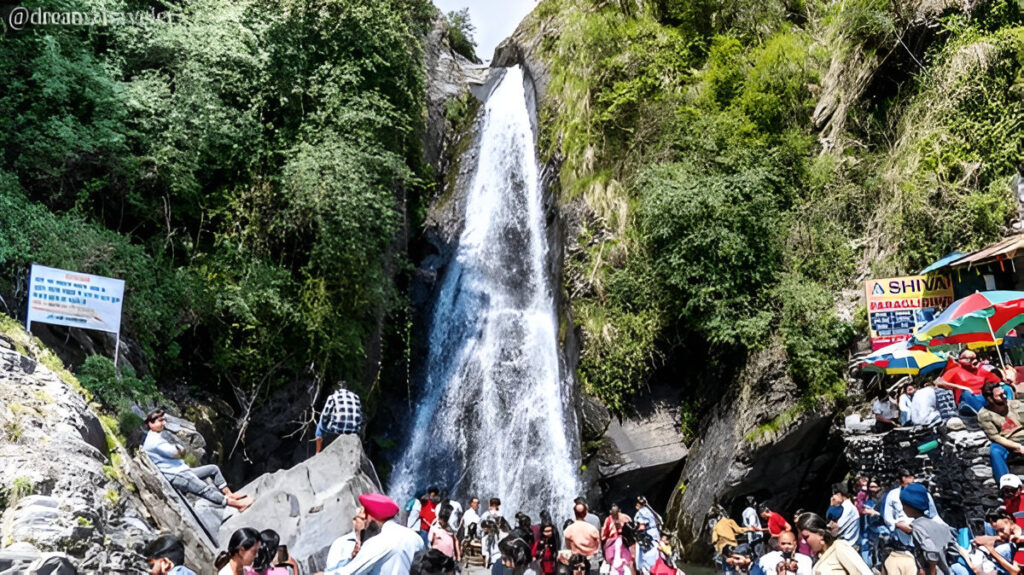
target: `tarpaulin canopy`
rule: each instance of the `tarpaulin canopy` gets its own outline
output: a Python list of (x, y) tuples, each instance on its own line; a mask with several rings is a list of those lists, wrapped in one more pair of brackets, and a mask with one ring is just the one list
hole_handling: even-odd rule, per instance
[(1019, 234), (1004, 239), (974, 252), (954, 258), (959, 252), (954, 252), (936, 261), (923, 270), (921, 274), (933, 273), (945, 268), (952, 268), (971, 267), (995, 261), (1011, 260), (1019, 254), (1024, 256), (1024, 234)]
[(934, 262), (919, 272), (920, 275), (923, 275), (934, 272), (947, 266), (953, 262), (964, 257), (964, 254), (958, 251), (954, 251)]

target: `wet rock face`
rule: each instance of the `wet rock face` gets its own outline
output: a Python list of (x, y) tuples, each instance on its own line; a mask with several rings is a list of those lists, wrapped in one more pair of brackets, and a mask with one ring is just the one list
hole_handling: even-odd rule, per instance
[[(894, 487), (898, 484), (898, 469), (907, 468), (931, 491), (941, 516), (949, 523), (955, 525), (968, 525), (981, 533), (985, 512), (993, 510), (1003, 503), (998, 498), (998, 488), (992, 474), (989, 456), (989, 440), (977, 426), (975, 418), (963, 418), (967, 428), (960, 430), (949, 430), (944, 423), (936, 426), (897, 429), (884, 433), (874, 433), (842, 429), (845, 450), (851, 473), (877, 478), (884, 490)], [(923, 454), (918, 452), (918, 447), (934, 440), (938, 442), (938, 447)], [(1021, 473), (1024, 469), (1011, 457), (1011, 472)]]
[(0, 565), (24, 566), (47, 552), (64, 552), (81, 572), (140, 573), (146, 562), (134, 551), (154, 534), (130, 492), (110, 478), (105, 438), (97, 418), (82, 396), (68, 387), (55, 373), (31, 359), (5, 349), (0, 349), (0, 499), (2, 515), (2, 542), (0, 548)]
[[(787, 511), (808, 506), (807, 501), (828, 497), (809, 490), (821, 487), (826, 490), (836, 474), (843, 472), (841, 460), (842, 445), (838, 435), (830, 433), (832, 414), (798, 410), (796, 402), (799, 391), (786, 372), (784, 349), (777, 345), (770, 345), (751, 357), (733, 389), (708, 414), (700, 439), (691, 446), (679, 483), (673, 493), (666, 514), (666, 521), (671, 529), (677, 529), (687, 557), (694, 561), (711, 557), (707, 520), (714, 505), (721, 505), (730, 510), (747, 495), (752, 495), (774, 507)], [(790, 416), (780, 419), (775, 417), (785, 413)]]

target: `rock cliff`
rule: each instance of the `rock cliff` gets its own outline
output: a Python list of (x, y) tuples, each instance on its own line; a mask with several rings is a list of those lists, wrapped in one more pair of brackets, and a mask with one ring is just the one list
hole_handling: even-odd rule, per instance
[(694, 561), (710, 557), (709, 534), (707, 520), (714, 505), (721, 505), (731, 511), (735, 502), (748, 495), (753, 495), (772, 506), (791, 511), (815, 501), (827, 501), (830, 482), (841, 477), (845, 471), (840, 438), (831, 431), (831, 410), (803, 407), (794, 400), (801, 394), (786, 372), (785, 353), (779, 345), (772, 345), (755, 354), (733, 388), (705, 417), (705, 426), (700, 437), (691, 447), (677, 487), (673, 493), (665, 516), (670, 528), (677, 529), (687, 557)]
[(108, 455), (107, 439), (100, 421), (81, 393), (73, 389), (56, 373), (33, 358), (14, 351), (10, 341), (0, 339), (0, 508), (2, 515), (0, 553), (0, 572), (24, 572), (28, 564), (49, 554), (65, 554), (81, 573), (141, 573), (145, 563), (135, 550), (155, 533), (144, 508), (130, 491), (117, 479), (118, 471)]

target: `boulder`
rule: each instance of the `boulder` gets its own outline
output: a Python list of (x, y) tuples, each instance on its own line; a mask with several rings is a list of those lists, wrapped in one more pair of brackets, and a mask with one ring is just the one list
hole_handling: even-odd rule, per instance
[(220, 528), (219, 540), (226, 543), (234, 531), (243, 527), (250, 527), (260, 530), (272, 528), (280, 535), (281, 544), (287, 546), (290, 554), (300, 565), (305, 574), (323, 570), (328, 549), (335, 539), (351, 530), (351, 520), (358, 508), (358, 495), (381, 490), (375, 470), (363, 451), (359, 437), (355, 435), (342, 435), (332, 442), (319, 454), (287, 470), (283, 470), (261, 476), (238, 491), (253, 496), (255, 500), (252, 506), (243, 513), (232, 513)]

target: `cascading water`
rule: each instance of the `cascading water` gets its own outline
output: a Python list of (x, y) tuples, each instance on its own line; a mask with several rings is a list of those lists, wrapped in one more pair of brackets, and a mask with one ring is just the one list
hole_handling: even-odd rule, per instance
[(546, 273), (547, 250), (538, 166), (522, 71), (516, 67), (507, 69), (487, 99), (481, 122), (478, 161), (467, 197), (464, 228), (455, 254), (442, 280), (432, 315), (423, 397), (418, 404), (408, 444), (392, 475), (390, 493), (402, 502), (434, 483), (465, 503), (473, 495), (486, 502), (488, 497), (499, 496), (507, 518), (520, 509), (535, 518), (545, 508), (556, 518), (567, 516), (578, 488), (576, 446), (578, 441), (569, 376), (560, 377), (557, 320), (551, 282)]

